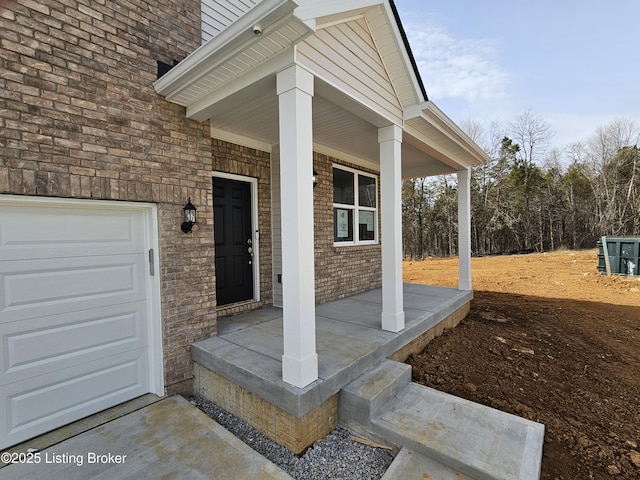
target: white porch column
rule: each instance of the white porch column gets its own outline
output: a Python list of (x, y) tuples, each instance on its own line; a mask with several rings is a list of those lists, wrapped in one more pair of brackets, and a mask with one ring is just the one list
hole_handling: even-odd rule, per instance
[(379, 128), (378, 135), (380, 154), (381, 195), (382, 271), (382, 329), (387, 331), (398, 332), (405, 328), (405, 317), (403, 307), (402, 252), (402, 238), (401, 153), (402, 129), (394, 124), (386, 127)]
[(318, 363), (316, 349), (315, 316), (313, 191), (312, 179), (313, 169), (312, 103), (314, 75), (295, 65), (277, 74), (277, 92), (279, 99), (279, 120), (282, 250), (283, 328), (284, 353), (282, 357), (283, 381), (300, 388), (307, 386), (318, 378)]
[(459, 281), (458, 288), (461, 290), (472, 290), (471, 269), (471, 215), (470, 192), (470, 170), (466, 169), (457, 172), (458, 186), (458, 233), (459, 267)]

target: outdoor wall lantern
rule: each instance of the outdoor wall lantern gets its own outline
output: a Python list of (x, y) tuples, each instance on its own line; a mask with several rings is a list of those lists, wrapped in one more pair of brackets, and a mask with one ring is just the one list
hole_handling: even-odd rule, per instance
[(313, 184), (313, 188), (315, 188), (317, 186), (318, 182), (318, 174), (316, 170), (314, 168), (313, 173), (312, 180)]
[(182, 231), (185, 233), (191, 232), (193, 226), (196, 222), (196, 208), (191, 202), (189, 196), (188, 201), (183, 210), (184, 210), (184, 221), (181, 226)]

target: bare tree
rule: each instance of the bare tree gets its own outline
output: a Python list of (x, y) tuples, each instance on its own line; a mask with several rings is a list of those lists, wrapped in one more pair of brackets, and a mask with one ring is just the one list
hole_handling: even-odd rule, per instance
[(589, 179), (595, 198), (594, 213), (596, 217), (596, 225), (601, 235), (619, 235), (625, 233), (629, 215), (637, 216), (640, 212), (632, 208), (638, 179), (637, 165), (637, 157), (632, 150), (625, 150), (640, 145), (640, 129), (636, 123), (628, 119), (621, 118), (612, 121), (608, 125), (598, 128), (592, 137), (587, 141), (582, 163), (585, 176)]
[(525, 164), (531, 165), (536, 161), (543, 158), (549, 147), (554, 134), (549, 126), (540, 115), (530, 109), (518, 115), (517, 115), (513, 121), (508, 123), (508, 130), (511, 137), (520, 147), (520, 157)]
[[(519, 147), (518, 156), (523, 175), (523, 181), (525, 208), (524, 215), (524, 235), (525, 249), (532, 248), (534, 216), (540, 218), (539, 204), (532, 210), (532, 196), (534, 185), (534, 178), (539, 172), (536, 166), (536, 162), (542, 159), (548, 148), (553, 134), (549, 126), (540, 115), (530, 109), (516, 116), (515, 120), (508, 124), (510, 134), (514, 141)], [(542, 244), (538, 241), (539, 248), (543, 248)]]
[[(461, 123), (468, 135), (488, 153), (490, 160), (473, 168), (471, 181), (472, 249), (476, 254), (490, 254), (561, 248), (593, 248), (601, 235), (640, 235), (640, 126), (631, 120), (619, 119), (597, 129), (591, 137), (582, 142), (572, 144), (561, 150), (550, 148), (551, 130), (540, 116), (529, 110), (505, 126), (495, 121), (486, 129), (478, 122), (468, 119)], [(422, 258), (426, 255), (453, 255), (457, 248), (457, 186), (455, 178), (446, 177), (418, 179), (403, 182), (403, 203), (404, 251), (407, 256)]]

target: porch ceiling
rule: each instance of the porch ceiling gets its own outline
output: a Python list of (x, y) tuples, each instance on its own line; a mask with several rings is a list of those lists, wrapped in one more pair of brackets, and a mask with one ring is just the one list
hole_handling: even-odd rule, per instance
[[(185, 106), (187, 117), (199, 121), (210, 120), (212, 136), (224, 140), (266, 150), (279, 143), (279, 111), (276, 90), (276, 73), (296, 62), (296, 45), (315, 33), (317, 19), (295, 16), (296, 3), (291, 0), (264, 0), (195, 51), (154, 84), (156, 91), (172, 102)], [(389, 116), (365, 106), (337, 86), (316, 75), (313, 102), (313, 124), (314, 148), (319, 152), (360, 165), (375, 169), (379, 168), (378, 128), (391, 124)], [(452, 173), (480, 162), (486, 157), (460, 129), (436, 108), (427, 103), (404, 107), (402, 158), (402, 175), (406, 178)], [(388, 53), (402, 65), (407, 61), (395, 48), (395, 35), (385, 35)], [(395, 80), (393, 85), (412, 85), (408, 78), (406, 82)], [(263, 30), (261, 35), (253, 34), (256, 24)], [(327, 8), (323, 2), (312, 3), (317, 7)], [(387, 17), (378, 14), (378, 22)]]
[[(314, 145), (317, 151), (375, 170), (379, 169), (378, 128), (389, 124), (388, 120), (376, 115), (316, 77), (313, 101), (313, 125)], [(240, 90), (208, 108), (211, 130), (214, 137), (259, 148), (267, 149), (279, 143), (279, 114), (275, 75), (270, 75)], [(431, 132), (433, 144), (430, 148), (420, 138), (423, 132), (404, 133), (402, 149), (402, 171), (405, 178), (453, 173), (461, 167), (444, 154), (439, 154), (438, 138), (442, 143), (448, 139), (436, 130)]]

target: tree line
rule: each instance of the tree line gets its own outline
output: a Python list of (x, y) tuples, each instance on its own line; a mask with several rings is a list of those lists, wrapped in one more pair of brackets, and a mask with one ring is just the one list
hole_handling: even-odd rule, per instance
[[(505, 125), (494, 122), (486, 129), (479, 123), (471, 120), (463, 122), (462, 129), (490, 155), (490, 161), (472, 168), (471, 187), (472, 253), (478, 255), (555, 250), (559, 248), (594, 248), (600, 236), (640, 236), (640, 127), (631, 120), (622, 118), (598, 128), (590, 138), (561, 149), (551, 147), (552, 132), (549, 126), (538, 114), (529, 110)], [(457, 254), (457, 180), (455, 176), (411, 179), (403, 181), (403, 248), (405, 257), (421, 259), (430, 256), (448, 256)]]

